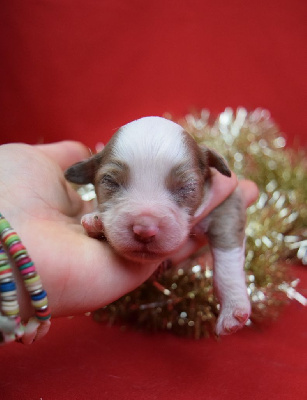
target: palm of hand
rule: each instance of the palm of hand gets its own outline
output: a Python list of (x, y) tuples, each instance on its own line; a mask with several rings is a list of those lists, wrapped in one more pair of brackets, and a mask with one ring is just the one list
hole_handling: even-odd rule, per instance
[[(78, 160), (72, 154), (66, 153), (67, 159), (56, 160), (56, 153), (47, 154), (43, 146), (35, 147), (24, 145), (14, 144), (6, 146), (6, 151), (1, 158), (1, 162), (6, 170), (2, 174), (1, 185), (7, 189), (2, 201), (2, 211), (13, 227), (18, 233), (35, 263), (47, 291), (54, 315), (64, 315), (77, 313), (97, 308), (112, 301), (141, 283), (154, 270), (155, 265), (145, 271), (127, 262), (125, 268), (121, 259), (105, 244), (89, 238), (85, 235), (80, 224), (80, 217), (91, 210), (92, 204), (83, 202), (71, 186), (65, 180), (62, 170)], [(31, 312), (27, 302), (20, 312), (27, 314)], [(23, 289), (22, 295), (27, 296)]]

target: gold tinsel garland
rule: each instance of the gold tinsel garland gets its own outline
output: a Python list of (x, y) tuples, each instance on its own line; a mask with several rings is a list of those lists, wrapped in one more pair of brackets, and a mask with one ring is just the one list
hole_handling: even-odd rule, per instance
[[(286, 148), (286, 140), (266, 110), (258, 109), (250, 113), (241, 107), (235, 112), (228, 108), (213, 121), (209, 111), (204, 110), (199, 114), (190, 114), (178, 122), (200, 143), (204, 142), (224, 155), (232, 169), (239, 178), (251, 179), (258, 185), (260, 192), (259, 200), (248, 209), (248, 221), (246, 229), (246, 269), (247, 283), (252, 305), (252, 314), (249, 323), (258, 323), (269, 318), (274, 318), (279, 314), (281, 306), (287, 303), (289, 298), (295, 298), (303, 304), (307, 305), (306, 299), (295, 290), (297, 283), (289, 274), (289, 263), (293, 261), (307, 264), (307, 177), (306, 152)], [(137, 289), (93, 314), (97, 321), (129, 323), (153, 331), (165, 330), (189, 337), (199, 338), (213, 333), (219, 309), (219, 305), (213, 291), (213, 280), (212, 263), (209, 256), (209, 250), (206, 246), (202, 251), (183, 263), (164, 273), (157, 279), (151, 278)]]

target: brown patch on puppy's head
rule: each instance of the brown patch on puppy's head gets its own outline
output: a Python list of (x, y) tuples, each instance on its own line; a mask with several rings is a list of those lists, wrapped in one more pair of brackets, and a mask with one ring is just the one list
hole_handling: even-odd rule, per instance
[(96, 177), (97, 173), (102, 165), (108, 162), (112, 155), (112, 151), (116, 135), (116, 133), (103, 149), (103, 150), (85, 160), (79, 162), (73, 165), (67, 169), (64, 173), (66, 179), (71, 182), (82, 185), (91, 183), (95, 185), (96, 181)]
[(225, 160), (220, 154), (204, 145), (199, 146), (204, 156), (209, 167), (215, 168), (217, 170), (222, 174), (228, 177), (231, 177), (231, 172)]
[(193, 158), (194, 165), (197, 165), (202, 172), (205, 179), (210, 176), (209, 167), (214, 168), (224, 175), (230, 177), (231, 173), (226, 161), (220, 154), (203, 144), (197, 144), (197, 143), (190, 134), (185, 131), (183, 133), (185, 137), (185, 142), (190, 150), (191, 158)]
[(104, 204), (111, 199), (121, 191), (127, 187), (129, 183), (129, 174), (130, 170), (128, 165), (124, 162), (121, 161), (114, 158), (110, 155), (107, 161), (105, 158), (103, 163), (101, 163), (95, 177), (95, 186), (98, 204), (98, 205), (102, 212), (104, 208)]
[(129, 179), (129, 167), (125, 162), (118, 160), (114, 154), (114, 146), (119, 130), (111, 139), (103, 149), (103, 150), (87, 159), (73, 165), (65, 171), (65, 178), (72, 183), (81, 184), (85, 184), (92, 183), (95, 187), (99, 211), (104, 211), (104, 204), (117, 195), (119, 191), (127, 187)]
[(64, 172), (65, 178), (69, 181), (73, 183), (80, 184), (80, 185), (85, 184), (94, 183), (96, 173), (101, 162), (102, 155), (99, 153), (83, 161), (78, 162), (70, 167)]
[(214, 168), (224, 175), (230, 177), (231, 173), (224, 158), (213, 150), (204, 145), (198, 145), (194, 139), (185, 130), (183, 133), (185, 143), (189, 150), (189, 158), (172, 168), (166, 180), (166, 186), (172, 194), (174, 199), (178, 206), (186, 209), (190, 215), (193, 215), (201, 204), (204, 199), (204, 184), (210, 180), (210, 168)]

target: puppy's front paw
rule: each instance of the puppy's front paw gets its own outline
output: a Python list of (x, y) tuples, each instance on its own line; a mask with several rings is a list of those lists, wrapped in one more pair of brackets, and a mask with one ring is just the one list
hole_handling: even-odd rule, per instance
[(82, 225), (89, 236), (94, 237), (98, 237), (102, 235), (103, 235), (103, 224), (101, 216), (101, 214), (97, 212), (92, 212), (94, 213), (87, 214), (82, 217), (81, 222)]
[(240, 329), (244, 326), (247, 321), (249, 317), (251, 312), (251, 308), (250, 303), (248, 299), (241, 299), (243, 300), (234, 302), (230, 301), (224, 305), (221, 306), (220, 314), (218, 318), (216, 327), (215, 331), (217, 335), (228, 335), (233, 333)]

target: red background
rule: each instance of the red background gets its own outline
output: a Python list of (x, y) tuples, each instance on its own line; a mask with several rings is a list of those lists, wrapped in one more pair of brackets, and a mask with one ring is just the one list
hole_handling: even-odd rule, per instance
[[(0, 142), (22, 141), (27, 143), (48, 142), (65, 139), (80, 140), (93, 148), (97, 142), (108, 140), (116, 128), (129, 121), (145, 115), (161, 115), (168, 111), (178, 118), (193, 108), (205, 107), (218, 114), (226, 107), (244, 106), (251, 110), (257, 107), (266, 107), (289, 138), (289, 144), (306, 144), (307, 120), (306, 106), (307, 88), (307, 4), (305, 0), (230, 1), (182, 0), (43, 0), (39, 1), (11, 0), (1, 2), (0, 11)], [(107, 327), (84, 317), (54, 321), (49, 335), (40, 342), (30, 347), (14, 345), (1, 349), (0, 376), (1, 399), (169, 399), (307, 399), (307, 326), (306, 309), (293, 302), (276, 323), (258, 330), (246, 328), (241, 332), (217, 342), (213, 339), (193, 341), (166, 334), (149, 335), (133, 331), (123, 332), (117, 327)], [(307, 276), (306, 267), (295, 267), (294, 274), (302, 279), (300, 290), (306, 296)]]

